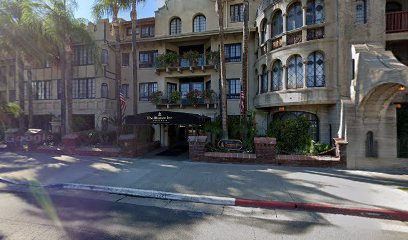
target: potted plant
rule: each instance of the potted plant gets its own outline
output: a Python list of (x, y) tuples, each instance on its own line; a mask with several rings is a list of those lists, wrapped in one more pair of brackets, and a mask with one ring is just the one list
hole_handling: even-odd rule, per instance
[(187, 59), (190, 63), (190, 66), (192, 66), (196, 65), (198, 60), (200, 56), (200, 53), (199, 52), (190, 50), (191, 51), (188, 51), (183, 54), (183, 58)]
[(172, 104), (179, 104), (181, 99), (181, 92), (177, 91), (173, 91), (173, 93), (172, 91), (169, 97), (169, 103)]
[(203, 97), (206, 104), (210, 104), (213, 98), (214, 91), (211, 89), (207, 89), (202, 92), (202, 97)]
[(214, 65), (217, 65), (219, 63), (220, 53), (219, 51), (208, 51), (210, 52), (206, 52), (206, 56), (207, 64), (212, 65), (210, 64)]
[(178, 63), (179, 57), (177, 53), (173, 52), (168, 52), (163, 54), (159, 56), (158, 56), (157, 60), (159, 64), (160, 67), (167, 68), (174, 66)]
[(153, 93), (152, 92), (152, 96), (151, 94), (149, 101), (156, 105), (158, 105), (160, 103), (163, 95), (163, 92), (161, 91), (157, 91)]
[(192, 105), (196, 107), (198, 103), (199, 98), (201, 97), (201, 93), (200, 91), (195, 89), (196, 90), (189, 91), (186, 96), (188, 100)]

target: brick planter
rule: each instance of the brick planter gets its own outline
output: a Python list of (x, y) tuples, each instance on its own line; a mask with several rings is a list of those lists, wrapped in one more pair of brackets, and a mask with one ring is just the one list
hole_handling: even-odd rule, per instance
[(345, 166), (346, 166), (347, 162), (347, 147), (348, 143), (345, 139), (339, 138), (334, 138), (336, 150), (336, 157), (338, 157), (339, 158), (341, 163)]
[(254, 140), (256, 157), (258, 162), (273, 163), (276, 161), (276, 139), (274, 138), (255, 138)]
[(76, 133), (71, 133), (73, 134), (68, 134), (62, 137), (62, 141), (64, 152), (65, 154), (69, 154), (70, 155), (75, 154), (75, 149), (80, 145), (81, 139), (80, 134)]
[(188, 138), (189, 146), (189, 158), (193, 161), (200, 161), (205, 160), (205, 155), (204, 157), (205, 151), (205, 146), (207, 143), (207, 136), (191, 136)]
[(125, 135), (120, 135), (119, 138), (119, 145), (121, 150), (121, 154), (127, 156), (133, 157), (142, 155), (159, 147), (160, 147), (160, 143), (158, 142), (150, 142), (146, 143), (138, 142), (137, 137), (135, 134), (129, 134)]

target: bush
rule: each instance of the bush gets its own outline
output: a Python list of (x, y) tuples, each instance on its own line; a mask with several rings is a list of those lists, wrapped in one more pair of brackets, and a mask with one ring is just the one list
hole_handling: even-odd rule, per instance
[(311, 154), (316, 155), (329, 152), (331, 150), (333, 150), (333, 147), (329, 145), (324, 144), (316, 142), (312, 140), (310, 144), (310, 147), (308, 151)]
[(282, 120), (273, 121), (269, 127), (267, 134), (268, 137), (275, 137), (277, 140), (277, 146), (278, 150), (282, 152), (293, 153), (306, 153), (310, 145), (312, 139), (309, 133), (310, 123), (305, 117), (299, 117), (301, 118)]

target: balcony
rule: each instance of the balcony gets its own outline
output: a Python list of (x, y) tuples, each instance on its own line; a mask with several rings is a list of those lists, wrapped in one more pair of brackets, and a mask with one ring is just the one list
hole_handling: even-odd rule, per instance
[(182, 98), (180, 102), (176, 103), (170, 101), (168, 97), (164, 97), (159, 101), (161, 102), (156, 103), (156, 107), (159, 109), (160, 108), (165, 108), (169, 109), (174, 108), (184, 108), (188, 107), (201, 108), (205, 108), (209, 109), (212, 108), (216, 109), (218, 106), (218, 98), (215, 94), (211, 100), (205, 100), (204, 98), (200, 98), (194, 103), (190, 102), (187, 98)]
[[(181, 73), (186, 70), (193, 72), (198, 70), (204, 72), (208, 69), (213, 69), (217, 70), (217, 61), (214, 61), (206, 58), (205, 54), (200, 54), (197, 58), (193, 60), (185, 58), (181, 56), (175, 56), (173, 60), (169, 62), (165, 63), (160, 63), (160, 61), (155, 61), (154, 65), (155, 65), (156, 70), (156, 74), (160, 75), (161, 72), (172, 73), (170, 72), (176, 71), (179, 73)], [(158, 58), (159, 59), (161, 55), (159, 55)]]
[(399, 12), (394, 12), (386, 13), (386, 33), (390, 33), (407, 32), (408, 30), (408, 11), (403, 11)]

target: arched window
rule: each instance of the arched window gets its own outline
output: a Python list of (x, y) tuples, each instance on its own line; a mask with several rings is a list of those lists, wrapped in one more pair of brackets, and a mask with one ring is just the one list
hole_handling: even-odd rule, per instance
[(206, 17), (203, 15), (198, 15), (194, 18), (193, 23), (193, 32), (205, 32), (206, 30)]
[(307, 67), (307, 87), (324, 87), (325, 85), (324, 64), (324, 57), (322, 53), (316, 52), (314, 52), (308, 56)]
[(307, 8), (306, 13), (307, 11), (306, 20), (306, 24), (308, 25), (319, 24), (324, 22), (324, 1), (322, 0), (309, 0), (307, 4)]
[(282, 112), (278, 112), (274, 114), (272, 119), (273, 121), (282, 120), (294, 119), (302, 117), (306, 118), (310, 123), (309, 133), (312, 138), (315, 142), (319, 142), (319, 120), (317, 116), (317, 115), (311, 113), (305, 112), (292, 111), (294, 112), (289, 111), (286, 111)]
[(274, 14), (272, 18), (271, 28), (271, 37), (273, 38), (283, 33), (283, 24), (282, 11), (279, 10)]
[(177, 35), (181, 34), (181, 19), (179, 18), (175, 18), (171, 20), (170, 25), (170, 35)]
[(287, 88), (290, 89), (302, 88), (303, 86), (303, 66), (302, 57), (298, 55), (296, 55), (291, 57), (288, 61), (287, 66)]
[(108, 85), (106, 83), (102, 83), (101, 88), (101, 98), (108, 98)]
[(282, 74), (283, 72), (282, 63), (280, 60), (276, 60), (272, 67), (272, 86), (272, 91), (277, 91), (282, 90)]
[(262, 68), (261, 83), (261, 93), (265, 93), (268, 92), (268, 71), (266, 66), (265, 64)]
[(402, 5), (400, 3), (396, 2), (387, 2), (386, 5), (386, 10), (387, 14), (389, 12), (397, 12), (402, 11)]
[(362, 24), (367, 23), (367, 4), (366, 0), (356, 0), (356, 23), (358, 24)]
[(287, 31), (289, 31), (302, 27), (303, 23), (303, 13), (300, 1), (296, 3), (292, 4), (289, 8), (287, 12)]
[(261, 44), (265, 43), (267, 36), (266, 37), (267, 31), (267, 25), (266, 20), (264, 20), (261, 25), (261, 30), (260, 34), (261, 38)]

